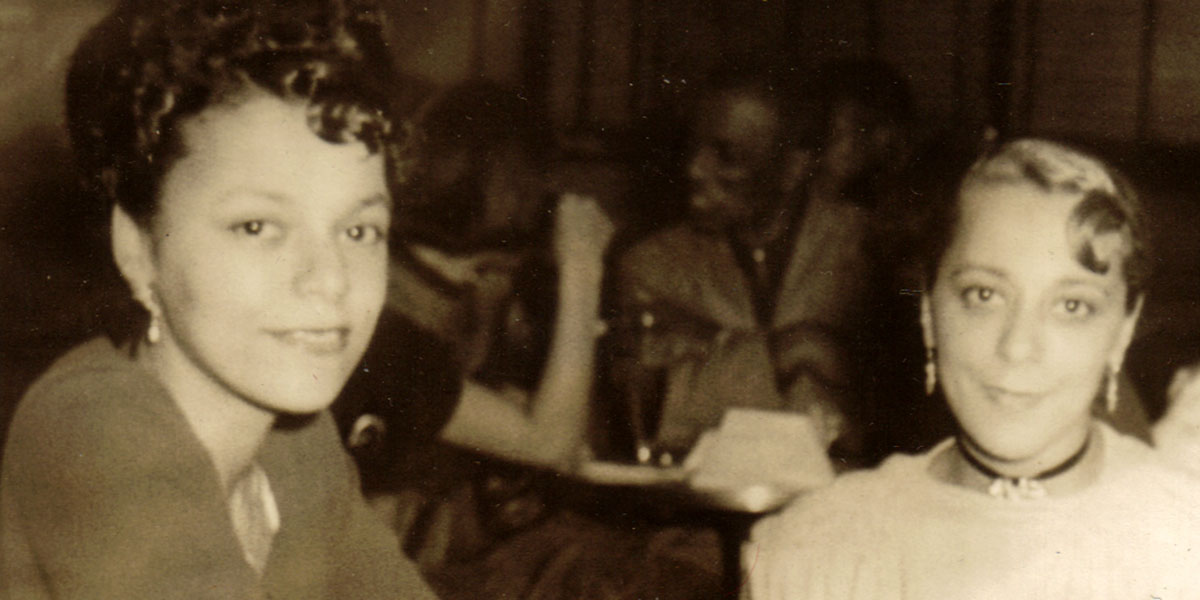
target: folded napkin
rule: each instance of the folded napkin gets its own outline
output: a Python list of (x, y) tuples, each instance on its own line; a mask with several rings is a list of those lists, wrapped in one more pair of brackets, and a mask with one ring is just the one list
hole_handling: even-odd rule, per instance
[(704, 433), (685, 461), (684, 468), (689, 474), (689, 484), (696, 489), (739, 489), (754, 486), (768, 486), (786, 492), (800, 492), (829, 484), (834, 479), (834, 471), (811, 417), (800, 413), (742, 408), (732, 408), (725, 413), (718, 428)]

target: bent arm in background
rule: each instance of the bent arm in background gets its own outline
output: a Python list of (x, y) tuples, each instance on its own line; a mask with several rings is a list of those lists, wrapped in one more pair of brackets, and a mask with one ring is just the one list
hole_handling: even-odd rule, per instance
[(561, 200), (556, 214), (555, 251), (559, 266), (558, 293), (559, 302), (546, 367), (528, 403), (470, 381), (465, 385), (457, 407), (441, 434), (445, 441), (474, 450), (518, 462), (569, 470), (583, 445), (595, 366), (596, 327), (602, 286), (604, 253), (613, 233), (613, 224), (594, 200), (568, 195)]

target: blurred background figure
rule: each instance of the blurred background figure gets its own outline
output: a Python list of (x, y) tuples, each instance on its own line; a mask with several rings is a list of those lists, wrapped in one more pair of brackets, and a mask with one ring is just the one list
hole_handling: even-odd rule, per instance
[[(545, 140), (537, 140), (532, 115), (514, 91), (489, 84), (467, 84), (434, 97), (418, 116), (411, 146), (399, 150), (391, 184), (398, 208), (393, 234), (388, 296), (378, 333), (336, 406), (348, 444), (357, 452), (369, 490), (422, 480), (402, 468), (409, 464), (429, 475), (440, 470), (422, 457), (439, 438), (473, 451), (531, 465), (568, 470), (584, 445), (604, 255), (615, 228), (594, 199), (568, 195), (547, 203), (544, 196)], [(555, 287), (517, 291), (515, 280), (523, 268)], [(534, 299), (540, 290), (542, 313), (530, 316), (521, 299)], [(507, 369), (487, 369), (488, 360), (506, 363)]]
[(1200, 363), (1195, 363), (1177, 370), (1168, 387), (1166, 394), (1168, 402), (1166, 414), (1153, 425), (1153, 440), (1155, 445), (1165, 459), (1193, 473), (1200, 473)]
[(813, 196), (834, 198), (862, 207), (871, 213), (864, 245), (870, 270), (863, 302), (865, 317), (855, 324), (850, 343), (858, 377), (859, 409), (857, 421), (862, 429), (861, 461), (867, 465), (898, 449), (916, 450), (924, 442), (943, 438), (951, 419), (941, 404), (929, 410), (918, 403), (895, 403), (894, 398), (903, 390), (920, 390), (920, 365), (907, 359), (920, 345), (919, 331), (915, 324), (917, 282), (911, 276), (911, 269), (890, 246), (898, 223), (912, 222), (903, 212), (913, 207), (897, 207), (892, 200), (902, 175), (907, 173), (924, 128), (915, 107), (908, 81), (895, 67), (879, 57), (850, 57), (826, 61), (817, 67), (810, 80), (822, 116), (821, 154), (811, 187)]
[(416, 114), (414, 146), (402, 149), (392, 183), (398, 203), (388, 299), (377, 337), (335, 407), (347, 442), (362, 470), (364, 488), (399, 534), (406, 551), (416, 559), (439, 594), (447, 598), (512, 597), (563, 598), (689, 597), (715, 587), (719, 569), (714, 533), (679, 530), (658, 531), (616, 516), (621, 511), (602, 495), (588, 497), (580, 507), (555, 496), (564, 485), (542, 475), (547, 470), (569, 472), (585, 454), (596, 339), (603, 334), (598, 318), (605, 253), (616, 229), (595, 197), (557, 192), (561, 189), (589, 189), (589, 183), (564, 183), (550, 176), (556, 157), (553, 144), (518, 91), (486, 82), (471, 82), (439, 92)]
[(915, 144), (919, 123), (908, 82), (901, 73), (884, 59), (872, 57), (831, 60), (819, 65), (812, 76), (811, 92), (817, 100), (822, 119), (820, 166), (813, 184), (813, 194), (839, 195), (849, 200), (867, 206), (875, 206), (889, 190), (898, 174), (907, 166)]
[(857, 456), (862, 450), (860, 409), (850, 345), (864, 305), (868, 268), (864, 244), (870, 211), (841, 194), (856, 171), (859, 150), (844, 122), (822, 122), (822, 116), (846, 120), (845, 110), (829, 104), (824, 111), (812, 88), (798, 86), (790, 68), (737, 61), (715, 71), (698, 98), (692, 116), (688, 173), (690, 190), (687, 218), (637, 243), (620, 258), (615, 291), (623, 342), (614, 375), (639, 413), (653, 412), (658, 418), (633, 418), (640, 431), (640, 459), (647, 460), (653, 449), (682, 456), (703, 430), (716, 426), (727, 408), (739, 406), (800, 411), (812, 414), (835, 453)]
[[(451, 87), (428, 101), (416, 115), (421, 148), (419, 160), (414, 161), (397, 191), (399, 198), (391, 305), (453, 346), (466, 373), (479, 376), (488, 357), (508, 359), (509, 364), (530, 364), (548, 343), (549, 323), (521, 320), (532, 310), (545, 318), (553, 304), (554, 258), (549, 251), (551, 219), (557, 196), (548, 184), (555, 137), (518, 91), (485, 80)], [(537, 373), (527, 372), (511, 378), (531, 385)], [(496, 352), (492, 342), (505, 344), (505, 352)]]

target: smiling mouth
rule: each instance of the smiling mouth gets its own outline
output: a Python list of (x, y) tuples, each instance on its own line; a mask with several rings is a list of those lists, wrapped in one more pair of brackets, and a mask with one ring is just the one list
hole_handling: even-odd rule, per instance
[(1000, 387), (984, 385), (984, 389), (986, 394), (993, 402), (1003, 407), (1020, 408), (1026, 408), (1036, 403), (1044, 394), (1037, 392), (1015, 391)]
[(274, 337), (287, 344), (299, 347), (316, 354), (334, 354), (343, 351), (348, 345), (349, 328), (344, 327), (336, 327), (332, 328), (312, 329), (293, 329), (274, 331), (270, 332)]

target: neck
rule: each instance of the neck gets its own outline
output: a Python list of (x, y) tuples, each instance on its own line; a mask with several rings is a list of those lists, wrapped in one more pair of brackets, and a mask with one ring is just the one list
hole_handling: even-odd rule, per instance
[(234, 481), (249, 469), (276, 417), (275, 413), (252, 403), (228, 388), (194, 362), (167, 334), (160, 343), (152, 345), (146, 344), (140, 348), (139, 359), (156, 375), (180, 410), (212, 461), (223, 489), (228, 493)]
[(1075, 466), (1085, 454), (1089, 446), (1089, 439), (1085, 439), (1083, 444), (1071, 455), (1056, 465), (1035, 474), (1027, 476), (1014, 476), (1001, 473), (991, 468), (983, 459), (976, 455), (977, 451), (966, 438), (958, 438), (957, 444), (958, 449), (968, 464), (984, 475), (992, 479), (1007, 479), (1015, 482), (1022, 479), (1031, 480), (1045, 480), (1063, 473)]
[(756, 215), (746, 223), (734, 229), (733, 234), (737, 241), (749, 247), (762, 247), (770, 245), (783, 236), (793, 215), (793, 207), (788, 203), (782, 202)]
[(935, 459), (933, 470), (943, 480), (956, 485), (989, 493), (995, 496), (1023, 499), (1065, 495), (1084, 489), (1098, 478), (1102, 464), (1103, 438), (1089, 427), (1082, 438), (1069, 447), (1068, 453), (1049, 460), (1033, 460), (1009, 462), (999, 460), (986, 454), (967, 436), (961, 435), (952, 446)]

